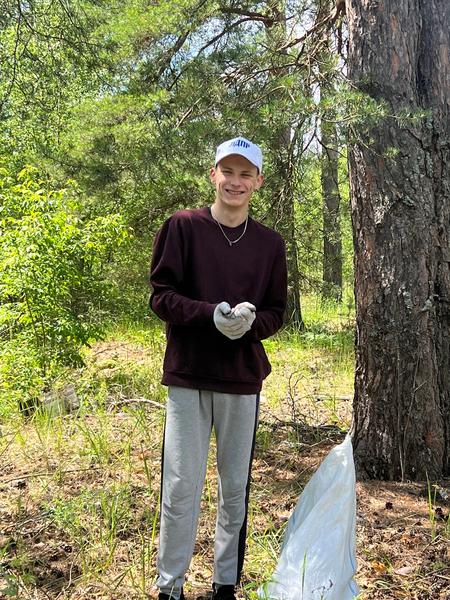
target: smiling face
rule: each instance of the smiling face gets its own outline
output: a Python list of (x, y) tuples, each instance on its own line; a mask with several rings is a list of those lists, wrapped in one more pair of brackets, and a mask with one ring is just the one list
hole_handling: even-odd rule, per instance
[(222, 159), (218, 164), (216, 168), (211, 169), (210, 175), (211, 181), (216, 187), (216, 201), (214, 206), (216, 214), (224, 211), (228, 213), (243, 213), (245, 218), (247, 211), (250, 198), (254, 190), (259, 189), (263, 180), (263, 175), (258, 173), (258, 169), (247, 159), (241, 155), (233, 154)]

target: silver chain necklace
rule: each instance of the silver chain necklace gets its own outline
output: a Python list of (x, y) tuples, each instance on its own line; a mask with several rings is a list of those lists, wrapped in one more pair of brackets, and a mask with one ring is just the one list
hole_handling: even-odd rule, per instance
[(244, 229), (242, 233), (236, 240), (232, 241), (230, 240), (224, 231), (221, 224), (217, 218), (215, 216), (211, 206), (211, 215), (216, 223), (217, 223), (222, 233), (228, 242), (228, 243), (230, 247), (234, 244), (238, 242), (244, 235), (246, 232), (247, 227), (248, 223), (248, 213), (246, 217)]

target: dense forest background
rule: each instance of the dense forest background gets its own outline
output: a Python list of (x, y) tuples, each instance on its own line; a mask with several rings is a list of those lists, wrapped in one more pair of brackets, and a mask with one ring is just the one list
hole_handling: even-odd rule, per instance
[(263, 147), (265, 183), (252, 202), (251, 215), (281, 232), (287, 242), (289, 266), (289, 326), (303, 327), (300, 296), (309, 292), (353, 306), (352, 241), (348, 195), (346, 143), (387, 110), (382, 104), (367, 100), (346, 82), (346, 39), (343, 9), (326, 1), (243, 4), (191, 1), (147, 3), (136, 0), (122, 2), (47, 0), (16, 2), (3, 1), (0, 23), (0, 119), (1, 177), (0, 324), (3, 391), (33, 396), (49, 386), (61, 367), (81, 364), (80, 347), (101, 336), (106, 321), (148, 318), (148, 276), (153, 238), (161, 223), (176, 210), (213, 203), (213, 191), (207, 176), (217, 144), (241, 134)]

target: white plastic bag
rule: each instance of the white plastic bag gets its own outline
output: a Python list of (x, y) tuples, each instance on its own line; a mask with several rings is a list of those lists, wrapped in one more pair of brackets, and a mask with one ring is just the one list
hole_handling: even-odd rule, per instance
[(354, 578), (357, 569), (356, 556), (356, 486), (351, 437), (347, 436), (344, 442), (332, 449), (303, 491), (296, 507), (288, 522), (278, 564), (273, 576), (273, 581), (261, 587), (258, 592), (261, 597), (284, 600), (352, 600), (360, 593)]

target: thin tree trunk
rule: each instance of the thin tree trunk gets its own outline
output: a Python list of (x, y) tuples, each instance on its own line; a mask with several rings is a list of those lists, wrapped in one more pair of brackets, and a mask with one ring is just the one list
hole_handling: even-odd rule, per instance
[[(286, 322), (301, 329), (304, 327), (302, 316), (300, 296), (300, 278), (298, 256), (298, 249), (296, 237), (295, 216), (292, 155), (290, 151), (291, 139), (291, 130), (288, 126), (273, 143), (272, 149), (276, 151), (277, 163), (276, 171), (280, 184), (280, 191), (278, 197), (277, 217), (275, 225), (277, 230), (283, 235), (286, 243), (288, 274), (288, 297)], [(266, 3), (276, 17), (273, 24), (266, 27), (268, 45), (275, 49), (286, 41), (286, 26), (285, 3), (281, 0), (272, 0)], [(282, 72), (278, 71), (269, 76), (281, 76)]]
[[(338, 178), (338, 164), (339, 156), (336, 124), (329, 119), (329, 115), (325, 113), (321, 123), (321, 141), (322, 145), (321, 168), (323, 229), (323, 297), (342, 301), (342, 237), (340, 219), (340, 196)], [(319, 66), (321, 75), (320, 93), (321, 101), (328, 98), (333, 88), (332, 57), (331, 43), (329, 38), (324, 45), (323, 56)], [(319, 21), (326, 17), (330, 12), (332, 4), (331, 0), (322, 0), (319, 8), (318, 17)]]
[[(350, 49), (350, 77), (357, 87), (379, 102), (384, 98), (393, 116), (378, 122), (349, 149), (350, 184), (355, 254), (355, 288), (357, 319), (356, 367), (353, 435), (356, 465), (360, 476), (385, 479), (439, 477), (450, 474), (449, 448), (450, 444), (450, 245), (450, 1), (442, 0), (346, 0)], [(398, 119), (401, 111), (414, 111), (419, 108), (429, 111), (426, 117), (415, 122)]]
[(325, 297), (333, 298), (340, 302), (342, 301), (342, 239), (340, 221), (340, 197), (338, 181), (338, 154), (335, 125), (322, 123), (322, 152), (321, 175), (323, 206), (323, 280), (324, 284), (323, 293)]

